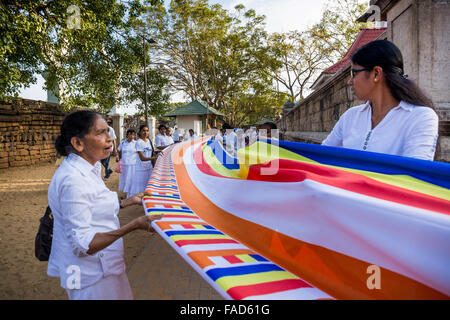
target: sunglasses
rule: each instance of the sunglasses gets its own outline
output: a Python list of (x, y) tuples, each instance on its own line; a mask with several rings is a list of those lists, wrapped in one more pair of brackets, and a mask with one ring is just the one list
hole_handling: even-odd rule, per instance
[(352, 69), (350, 70), (351, 76), (352, 80), (356, 74), (357, 73), (361, 71), (371, 71), (367, 68), (361, 68), (359, 69)]

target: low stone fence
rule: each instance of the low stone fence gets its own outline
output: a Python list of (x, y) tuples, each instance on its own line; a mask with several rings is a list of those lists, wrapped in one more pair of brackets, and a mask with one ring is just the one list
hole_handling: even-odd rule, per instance
[(54, 146), (55, 139), (59, 134), (60, 127), (66, 113), (59, 104), (47, 102), (23, 99), (14, 99), (12, 103), (0, 102), (0, 168), (4, 168), (31, 165), (44, 162), (53, 161), (56, 159), (56, 152)]

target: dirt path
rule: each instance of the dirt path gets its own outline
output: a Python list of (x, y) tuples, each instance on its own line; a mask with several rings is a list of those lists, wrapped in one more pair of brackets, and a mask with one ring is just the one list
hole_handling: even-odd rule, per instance
[[(34, 238), (39, 225), (39, 219), (43, 214), (47, 205), (47, 189), (56, 167), (54, 164), (41, 164), (35, 166), (10, 168), (0, 170), (0, 250), (1, 254), (0, 265), (0, 299), (68, 299), (65, 290), (60, 287), (59, 279), (46, 276), (47, 263), (38, 261), (34, 256)], [(134, 263), (144, 248), (155, 235), (142, 231), (136, 231), (124, 236), (125, 256), (125, 262), (128, 270)], [(143, 207), (133, 206), (121, 210), (119, 217), (122, 226), (143, 213)], [(111, 190), (117, 190), (118, 182), (118, 174), (113, 173), (106, 183)]]

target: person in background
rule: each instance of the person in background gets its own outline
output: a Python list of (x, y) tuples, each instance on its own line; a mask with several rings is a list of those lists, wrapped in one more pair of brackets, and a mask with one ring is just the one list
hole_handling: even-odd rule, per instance
[(223, 143), (224, 147), (227, 152), (228, 153), (234, 157), (238, 156), (237, 155), (238, 144), (237, 137), (237, 136), (233, 129), (228, 123), (224, 123), (221, 130), (223, 137)]
[(245, 134), (243, 129), (242, 128), (238, 128), (236, 131), (237, 139), (237, 148), (239, 149), (245, 147)]
[(198, 137), (195, 135), (195, 133), (193, 129), (189, 129), (189, 140), (194, 140)]
[(248, 146), (254, 143), (257, 139), (258, 135), (256, 127), (253, 126), (246, 130), (245, 135), (245, 146)]
[(136, 141), (135, 139), (136, 133), (134, 129), (129, 129), (126, 133), (127, 138), (123, 140), (120, 144), (118, 148), (119, 154), (119, 158), (121, 162), (122, 172), (119, 176), (119, 185), (118, 190), (125, 193), (129, 193), (131, 189), (133, 178), (135, 175), (135, 168), (138, 156), (136, 149)]
[(259, 127), (259, 131), (260, 137), (265, 137), (268, 139), (277, 139), (276, 131), (277, 129), (277, 125), (274, 123), (269, 121), (264, 123)]
[(170, 142), (174, 143), (172, 139), (169, 140), (166, 134), (167, 128), (165, 125), (162, 124), (158, 127), (159, 133), (156, 137), (155, 142), (155, 147), (159, 150), (163, 150), (171, 144)]
[(180, 136), (179, 131), (177, 127), (176, 126), (173, 134), (173, 137), (174, 143), (180, 142), (179, 137)]
[(113, 149), (113, 138), (109, 135), (107, 122), (98, 114), (88, 109), (71, 113), (64, 118), (60, 133), (55, 142), (56, 149), (59, 154), (66, 157), (56, 171), (50, 183), (48, 191), (48, 202), (54, 218), (52, 246), (47, 269), (48, 276), (60, 277), (60, 284), (67, 292), (69, 299), (92, 300), (121, 299), (134, 299), (125, 270), (123, 236), (135, 230), (153, 231), (150, 225), (151, 221), (162, 218), (159, 216), (141, 216), (121, 227), (118, 218), (119, 208), (142, 204), (142, 194), (138, 194), (120, 202), (116, 193), (109, 190), (102, 179), (100, 160), (107, 158)]
[(357, 98), (366, 102), (361, 105), (348, 109), (340, 118), (327, 138), (323, 141), (322, 145), (348, 148), (428, 160), (432, 160), (435, 154), (438, 137), (438, 118), (432, 102), (404, 73), (404, 64), (401, 52), (392, 42), (385, 40), (376, 40), (365, 45), (357, 50), (351, 57), (352, 64), (351, 77), (348, 83)]
[(153, 170), (152, 160), (156, 160), (157, 155), (153, 156), (153, 150), (152, 145), (149, 138), (149, 129), (147, 125), (141, 125), (138, 134), (139, 138), (136, 142), (135, 146), (136, 146), (135, 150), (138, 156), (137, 158), (134, 177), (132, 178), (131, 187), (129, 191), (129, 194), (144, 192), (148, 183), (150, 179), (151, 174)]
[[(114, 130), (110, 125), (112, 120), (108, 120), (108, 132), (111, 137), (113, 141), (113, 150), (112, 155), (113, 153), (116, 157), (117, 162), (118, 161), (118, 157), (116, 143), (116, 138), (117, 138)], [(105, 169), (105, 179), (108, 179), (113, 172), (114, 171), (110, 169), (110, 160), (111, 154), (106, 158), (101, 160), (101, 162)]]
[(174, 140), (172, 134), (173, 134), (173, 130), (170, 126), (167, 130), (167, 136), (166, 138), (167, 142), (169, 145), (174, 144)]

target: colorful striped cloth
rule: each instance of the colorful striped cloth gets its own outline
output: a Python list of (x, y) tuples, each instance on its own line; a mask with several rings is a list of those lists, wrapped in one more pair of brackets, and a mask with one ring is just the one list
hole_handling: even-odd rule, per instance
[(174, 145), (160, 157), (147, 187), (150, 196), (144, 198), (143, 203), (148, 214), (164, 214), (164, 218), (153, 223), (156, 230), (225, 298), (241, 299), (449, 299), (450, 292), (450, 165), (434, 162), (346, 149), (281, 141), (260, 141), (238, 151), (238, 160), (226, 153), (220, 144), (208, 137)]

